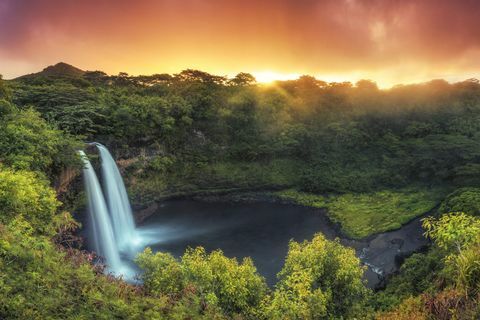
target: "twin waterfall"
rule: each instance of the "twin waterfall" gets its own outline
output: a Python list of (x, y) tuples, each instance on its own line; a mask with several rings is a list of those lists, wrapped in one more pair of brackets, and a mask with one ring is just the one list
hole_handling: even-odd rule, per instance
[(135, 228), (132, 211), (126, 190), (122, 178), (114, 160), (106, 147), (100, 144), (97, 144), (101, 160), (102, 173), (109, 212), (113, 223), (113, 229), (118, 248), (121, 251), (132, 253), (133, 247), (136, 241)]
[(106, 147), (98, 143), (93, 143), (98, 149), (100, 155), (103, 187), (103, 191), (95, 172), (87, 156), (83, 151), (78, 151), (84, 164), (83, 170), (85, 185), (88, 201), (89, 220), (93, 248), (100, 256), (104, 257), (108, 272), (117, 276), (122, 276), (127, 279), (133, 277), (133, 272), (127, 263), (123, 262), (121, 256), (128, 256), (132, 257), (135, 253), (139, 242), (130, 204), (122, 178), (114, 160)]

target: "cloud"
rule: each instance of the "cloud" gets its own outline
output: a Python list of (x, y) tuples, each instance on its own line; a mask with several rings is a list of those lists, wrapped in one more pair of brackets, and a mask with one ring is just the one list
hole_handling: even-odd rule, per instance
[(404, 80), (401, 71), (403, 64), (411, 70), (419, 69), (424, 76), (438, 74), (443, 69), (451, 73), (473, 73), (480, 49), (480, 1), (472, 0), (401, 0), (279, 0), (231, 0), (141, 0), (137, 1), (117, 0), (2, 0), (0, 4), (0, 71), (6, 69), (7, 73), (14, 74), (16, 70), (9, 70), (12, 61), (37, 65), (64, 60), (84, 68), (101, 69), (113, 72), (123, 70), (134, 73), (174, 72), (187, 66), (225, 74), (243, 70), (248, 71), (273, 70), (284, 73), (339, 74), (348, 73), (383, 74), (392, 69), (391, 76)]

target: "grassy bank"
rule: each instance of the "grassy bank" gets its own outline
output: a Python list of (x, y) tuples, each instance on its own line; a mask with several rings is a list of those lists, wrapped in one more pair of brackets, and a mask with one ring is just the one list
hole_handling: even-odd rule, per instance
[(275, 194), (286, 200), (292, 201), (298, 204), (318, 208), (326, 208), (331, 219), (340, 224), (343, 231), (346, 235), (352, 238), (362, 238), (377, 233), (399, 228), (404, 224), (416, 217), (434, 208), (445, 196), (448, 191), (443, 188), (431, 188), (412, 187), (396, 190), (385, 190), (376, 192), (368, 193), (333, 195), (326, 196), (301, 192), (292, 189), (276, 192)]

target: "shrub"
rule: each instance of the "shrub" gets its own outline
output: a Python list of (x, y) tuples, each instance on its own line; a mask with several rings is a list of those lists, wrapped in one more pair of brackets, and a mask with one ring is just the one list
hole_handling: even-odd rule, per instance
[(226, 258), (220, 250), (207, 254), (202, 247), (194, 249), (188, 249), (179, 261), (175, 260), (169, 253), (154, 253), (148, 248), (137, 257), (137, 262), (144, 271), (142, 278), (149, 293), (155, 295), (174, 295), (183, 298), (193, 290), (202, 303), (212, 308), (219, 307), (227, 315), (241, 315), (252, 318), (265, 295), (267, 290), (264, 280), (257, 272), (251, 260), (247, 258), (240, 263), (235, 259)]
[(312, 240), (301, 243), (290, 242), (289, 250), (284, 267), (278, 275), (279, 281), (270, 302), (266, 303), (265, 310), (266, 319), (313, 319), (336, 318), (358, 316), (366, 312), (365, 303), (368, 296), (368, 291), (364, 285), (362, 278), (364, 269), (360, 266), (360, 262), (353, 249), (344, 247), (337, 241), (330, 241), (320, 234), (316, 234)]
[(46, 181), (33, 172), (21, 170), (17, 171), (10, 169), (0, 167), (0, 206), (2, 214), (0, 214), (0, 222), (6, 224), (18, 216), (23, 216), (30, 224), (36, 233), (48, 233), (53, 232), (52, 227), (52, 222), (57, 209), (60, 204), (56, 199), (56, 194), (48, 185)]

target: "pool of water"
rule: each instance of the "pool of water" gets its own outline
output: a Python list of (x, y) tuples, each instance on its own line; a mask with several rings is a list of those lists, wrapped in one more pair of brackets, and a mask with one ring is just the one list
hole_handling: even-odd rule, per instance
[(384, 276), (397, 270), (400, 258), (426, 245), (427, 241), (423, 236), (419, 218), (398, 230), (377, 235), (364, 240), (351, 240), (343, 237), (337, 226), (330, 221), (323, 210), (269, 202), (243, 203), (218, 202), (214, 203), (189, 200), (164, 201), (155, 213), (143, 221), (139, 229), (149, 241), (153, 250), (169, 252), (176, 256), (181, 256), (188, 247), (202, 246), (208, 251), (221, 249), (227, 257), (235, 257), (240, 260), (246, 257), (251, 257), (260, 274), (265, 277), (269, 285), (276, 283), (276, 275), (282, 268), (288, 249), (289, 240), (299, 241), (311, 240), (315, 233), (321, 232), (329, 239), (340, 238), (343, 244), (354, 248), (364, 264), (369, 267), (365, 275), (370, 287), (375, 287)]
[[(141, 252), (145, 246), (150, 246), (155, 251), (168, 252), (179, 258), (188, 247), (202, 246), (209, 252), (220, 248), (227, 257), (236, 258), (241, 261), (245, 257), (251, 257), (260, 274), (264, 276), (269, 285), (273, 286), (277, 280), (276, 275), (282, 269), (288, 250), (288, 244), (290, 240), (300, 241), (311, 240), (314, 234), (319, 232), (329, 239), (339, 238), (343, 245), (354, 248), (358, 257), (367, 268), (365, 278), (369, 287), (377, 287), (385, 276), (397, 271), (404, 257), (425, 247), (427, 242), (423, 235), (420, 218), (414, 220), (397, 230), (376, 235), (360, 240), (348, 239), (342, 234), (339, 227), (330, 221), (324, 210), (270, 202), (239, 203), (235, 202), (207, 202), (191, 200), (169, 200), (159, 204), (157, 210), (137, 226), (140, 241), (137, 245), (136, 252)], [(134, 256), (122, 255), (126, 278), (132, 280), (140, 271), (133, 262)], [(86, 227), (80, 231), (80, 235), (86, 238), (86, 249), (91, 250), (88, 239), (93, 238), (88, 233), (88, 222), (84, 219), (86, 215), (76, 216)]]
[(182, 201), (169, 201), (162, 204), (157, 212), (145, 220), (140, 227), (141, 230), (158, 230), (156, 235), (159, 242), (150, 246), (153, 250), (169, 252), (176, 256), (182, 255), (187, 247), (203, 246), (208, 252), (220, 248), (226, 256), (241, 259), (245, 257), (251, 257), (258, 270), (267, 280), (268, 284), (274, 284), (277, 274), (281, 269), (288, 250), (288, 244), (291, 239), (298, 241), (310, 240), (316, 232), (326, 233), (332, 239), (336, 234), (326, 216), (311, 209), (298, 206), (269, 203), (253, 203), (243, 204), (221, 203), (210, 203), (184, 200)]

